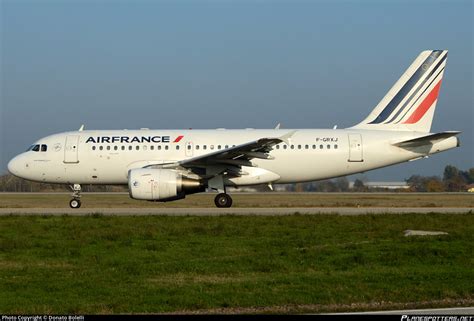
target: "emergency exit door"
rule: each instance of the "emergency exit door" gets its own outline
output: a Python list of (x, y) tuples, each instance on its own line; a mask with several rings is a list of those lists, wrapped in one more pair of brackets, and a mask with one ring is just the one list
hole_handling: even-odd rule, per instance
[(351, 162), (363, 162), (363, 152), (362, 139), (360, 134), (350, 134), (348, 135), (349, 143), (349, 157), (348, 161)]
[(71, 135), (66, 137), (66, 140), (64, 152), (64, 163), (77, 163), (79, 162), (78, 157), (78, 150), (79, 136), (77, 135)]
[(193, 155), (193, 148), (194, 150), (193, 142), (186, 142), (185, 151), (185, 155), (188, 157), (192, 157)]

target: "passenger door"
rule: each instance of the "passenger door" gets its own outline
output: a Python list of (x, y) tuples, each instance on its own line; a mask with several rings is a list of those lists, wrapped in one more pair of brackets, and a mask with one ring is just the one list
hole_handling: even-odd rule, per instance
[(79, 161), (78, 157), (79, 137), (81, 136), (75, 135), (70, 135), (66, 137), (65, 149), (64, 158), (64, 163), (78, 163)]
[(360, 134), (350, 134), (348, 135), (349, 143), (349, 157), (348, 161), (351, 162), (363, 162), (363, 154), (362, 139)]

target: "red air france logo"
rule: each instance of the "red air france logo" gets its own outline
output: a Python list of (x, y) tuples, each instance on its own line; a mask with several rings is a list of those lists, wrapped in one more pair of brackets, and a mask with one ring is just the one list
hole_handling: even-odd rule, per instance
[(181, 141), (184, 136), (183, 135), (179, 135), (173, 142), (173, 143), (177, 143)]

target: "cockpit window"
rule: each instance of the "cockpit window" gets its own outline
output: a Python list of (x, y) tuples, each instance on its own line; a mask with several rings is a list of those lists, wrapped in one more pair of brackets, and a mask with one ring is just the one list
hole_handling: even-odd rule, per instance
[(37, 145), (33, 145), (28, 148), (27, 151), (32, 151), (37, 152), (41, 151), (42, 152), (46, 152), (47, 150), (47, 145), (45, 144), (35, 144)]

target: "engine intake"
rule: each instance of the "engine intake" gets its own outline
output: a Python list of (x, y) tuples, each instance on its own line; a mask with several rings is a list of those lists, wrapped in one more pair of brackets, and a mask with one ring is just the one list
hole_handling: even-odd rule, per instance
[(178, 171), (167, 169), (155, 169), (141, 168), (139, 169), (133, 169), (129, 171), (129, 178), (128, 182), (129, 190), (129, 194), (131, 198), (139, 200), (160, 201), (170, 201), (184, 198), (186, 194), (191, 194), (205, 191), (205, 186), (198, 180), (189, 178), (184, 176)]

